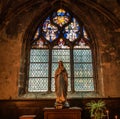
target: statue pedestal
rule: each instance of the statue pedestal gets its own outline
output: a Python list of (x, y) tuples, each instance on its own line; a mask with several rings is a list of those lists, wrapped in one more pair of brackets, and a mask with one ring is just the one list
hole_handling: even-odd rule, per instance
[(44, 108), (44, 119), (81, 119), (81, 110), (83, 110), (79, 107), (73, 107), (61, 109), (57, 109), (53, 107), (49, 108)]
[(58, 109), (69, 108), (70, 106), (68, 102), (66, 101), (63, 103), (55, 102), (55, 108)]

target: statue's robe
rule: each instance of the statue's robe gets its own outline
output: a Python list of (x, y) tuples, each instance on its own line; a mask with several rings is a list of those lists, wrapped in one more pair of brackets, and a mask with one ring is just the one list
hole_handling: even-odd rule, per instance
[(67, 95), (68, 81), (68, 75), (66, 69), (64, 67), (60, 68), (58, 67), (55, 73), (55, 91), (57, 98), (56, 97), (56, 102), (57, 102), (61, 103), (66, 101)]

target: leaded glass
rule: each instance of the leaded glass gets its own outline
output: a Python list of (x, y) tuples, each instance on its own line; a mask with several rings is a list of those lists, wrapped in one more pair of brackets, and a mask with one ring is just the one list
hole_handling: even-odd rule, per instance
[(69, 39), (69, 41), (73, 41), (79, 37), (80, 31), (79, 32), (80, 28), (80, 27), (78, 23), (75, 18), (72, 18), (72, 22), (67, 26), (65, 27), (64, 32), (64, 38)]
[(89, 49), (74, 49), (73, 53), (74, 55), (74, 83), (75, 91), (92, 91), (94, 90), (93, 75), (93, 70), (92, 61), (92, 57), (91, 50)]
[(57, 62), (61, 60), (61, 61), (66, 62), (70, 62), (70, 50), (64, 49), (53, 49), (52, 54), (52, 62)]
[(31, 92), (47, 91), (48, 87), (48, 52), (49, 54), (48, 50), (35, 49), (31, 49), (30, 55), (30, 59), (29, 74), (29, 86), (28, 91)]
[(44, 63), (31, 63), (30, 66), (29, 77), (48, 77), (48, 72), (44, 72), (47, 71), (48, 71), (48, 64)]
[(31, 49), (30, 56), (30, 62), (36, 62), (34, 63), (41, 62), (48, 62), (48, 56), (49, 58), (48, 54), (49, 56), (48, 51), (49, 50), (45, 50), (39, 49), (41, 50), (37, 49)]
[(92, 64), (85, 64), (81, 63), (83, 64), (75, 63), (74, 66), (74, 77), (93, 77)]
[(69, 19), (70, 14), (63, 9), (59, 9), (56, 14), (56, 12), (54, 12), (53, 17), (53, 22), (57, 24), (62, 27), (64, 24), (68, 23), (70, 18)]
[(94, 91), (94, 87), (93, 78), (88, 78), (90, 77), (86, 78), (82, 77), (84, 78), (76, 78), (74, 79), (74, 83), (75, 91)]
[[(31, 41), (30, 59), (29, 66), (29, 67), (25, 69), (29, 69), (29, 74), (28, 79), (29, 77), (28, 86), (28, 91), (31, 92), (38, 92), (55, 91), (55, 83), (54, 78), (55, 70), (57, 69), (59, 61), (63, 61), (63, 63), (68, 73), (68, 91), (94, 91), (94, 80), (93, 67), (92, 50), (90, 44), (91, 43), (83, 23), (79, 23), (76, 18), (72, 17), (72, 15), (65, 10), (61, 8), (54, 12), (46, 18), (43, 22), (43, 24), (39, 25), (34, 36)], [(52, 85), (51, 86), (51, 91), (48, 87), (48, 84)], [(51, 56), (52, 53), (52, 58)], [(50, 75), (48, 74), (51, 73)]]
[(52, 49), (52, 77), (54, 77), (54, 75), (55, 71), (58, 66), (58, 62), (61, 61), (65, 62), (64, 63), (64, 65), (68, 73), (68, 76), (70, 76), (70, 51), (68, 50), (60, 50), (62, 49), (58, 50), (54, 49), (53, 51)]
[(43, 35), (45, 38), (47, 40), (51, 42), (57, 38), (58, 38), (59, 34), (58, 28), (52, 24), (51, 25), (50, 17), (48, 17), (45, 21), (43, 25), (43, 29), (42, 27), (43, 31)]
[(74, 49), (73, 54), (74, 52), (74, 62), (90, 62), (91, 64), (92, 60), (92, 58), (91, 55), (92, 57), (91, 50), (87, 49), (81, 49), (83, 50), (78, 49)]
[(48, 78), (44, 78), (42, 77), (40, 78), (29, 78), (29, 84), (28, 91), (31, 92), (46, 92), (48, 89)]

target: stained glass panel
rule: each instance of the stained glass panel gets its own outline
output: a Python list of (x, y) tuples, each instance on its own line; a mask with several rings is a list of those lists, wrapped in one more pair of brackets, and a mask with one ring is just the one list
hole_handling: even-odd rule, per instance
[(74, 77), (93, 77), (92, 66), (92, 64), (85, 64), (81, 63), (83, 64), (77, 63), (75, 63), (74, 66)]
[(93, 70), (92, 61), (92, 57), (91, 50), (89, 49), (74, 49), (73, 53), (74, 55), (74, 83), (75, 91), (94, 91), (94, 87), (93, 76)]
[(88, 49), (90, 49), (90, 46), (87, 44), (86, 43), (83, 39), (82, 37), (81, 40), (79, 42), (77, 41), (74, 47), (75, 48)]
[(48, 77), (48, 72), (44, 72), (48, 70), (48, 64), (44, 63), (31, 63), (30, 66), (29, 77)]
[[(90, 48), (90, 40), (87, 33), (85, 27), (80, 25), (76, 18), (72, 17), (70, 13), (69, 13), (63, 9), (59, 9), (59, 10), (48, 16), (44, 22), (43, 21), (43, 25), (39, 25), (33, 38), (32, 39), (32, 44), (30, 52), (30, 57), (29, 74), (28, 91), (31, 92), (45, 92), (49, 90), (48, 87), (49, 80), (47, 79), (51, 79), (51, 90), (49, 91), (55, 91), (55, 87), (54, 82), (55, 84), (54, 77), (55, 71), (58, 67), (58, 63), (60, 60), (63, 61), (65, 67), (68, 73), (68, 91), (74, 91), (72, 90), (79, 91), (94, 91), (93, 72), (92, 50)], [(74, 80), (74, 84), (73, 84), (71, 88), (71, 78)], [(70, 54), (70, 53), (71, 47), (75, 49), (71, 51), (72, 52), (74, 52)], [(52, 50), (52, 60), (50, 55)], [(73, 69), (71, 69), (71, 65), (74, 65)], [(75, 77), (71, 77), (72, 74)], [(74, 87), (74, 89), (70, 89), (73, 87)], [(51, 72), (50, 76), (48, 73), (50, 73)], [(51, 65), (48, 64), (50, 63)]]
[(84, 27), (83, 28), (83, 37), (89, 40), (88, 35)]
[(45, 44), (45, 43), (40, 37), (39, 40), (34, 41), (33, 45), (32, 43), (32, 48), (48, 48)]
[(40, 34), (40, 29), (39, 26), (35, 34), (33, 39), (35, 40), (39, 38)]
[(61, 40), (60, 38), (58, 44), (59, 48), (64, 48), (65, 41), (61, 38)]
[(76, 49), (73, 51), (74, 55), (74, 62), (89, 62), (87, 63), (91, 62), (90, 63), (92, 62), (92, 58), (91, 55), (92, 57), (91, 50), (87, 49), (83, 49), (79, 50), (80, 49)]
[(56, 45), (52, 48), (57, 49), (69, 49), (69, 46), (65, 45), (65, 42), (61, 37), (58, 41), (58, 45)]
[(48, 56), (49, 58), (48, 53), (49, 53), (48, 50), (35, 49), (31, 49), (30, 55), (30, 59), (29, 74), (29, 82), (28, 91), (31, 92), (36, 92), (43, 91), (43, 92), (48, 90)]
[(93, 78), (88, 78), (90, 77), (86, 78), (82, 77), (84, 78), (76, 78), (74, 79), (74, 83), (75, 91), (94, 91)]
[(44, 78), (42, 77), (40, 78), (29, 78), (29, 82), (28, 91), (31, 92), (44, 92), (48, 91), (48, 78)]
[(57, 24), (62, 27), (64, 24), (68, 23), (70, 18), (69, 19), (70, 14), (64, 10), (63, 9), (59, 9), (56, 14), (56, 12), (53, 13), (53, 22)]
[(51, 42), (57, 38), (58, 38), (59, 34), (58, 28), (52, 24), (51, 25), (50, 17), (48, 17), (45, 21), (43, 25), (43, 29), (42, 27), (43, 31), (43, 35), (45, 38), (47, 40)]
[(65, 49), (53, 49), (52, 54), (52, 62), (57, 62), (61, 60), (61, 61), (66, 62), (70, 62), (70, 50), (68, 49), (69, 50)]
[(30, 54), (30, 60), (31, 64), (33, 61), (34, 63), (41, 62), (48, 62), (49, 54), (48, 55), (48, 50), (44, 49), (45, 50), (39, 49), (31, 49)]
[(69, 41), (73, 41), (79, 37), (80, 31), (79, 32), (80, 28), (80, 27), (78, 23), (75, 18), (72, 18), (72, 22), (67, 26), (65, 27), (64, 32), (64, 38), (69, 39)]

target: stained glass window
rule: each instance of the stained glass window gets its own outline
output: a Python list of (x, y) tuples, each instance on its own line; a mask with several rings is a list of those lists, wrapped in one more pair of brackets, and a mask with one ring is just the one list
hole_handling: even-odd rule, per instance
[(94, 67), (92, 51), (90, 43), (90, 39), (83, 24), (84, 23), (78, 22), (81, 21), (77, 19), (67, 11), (63, 9), (57, 9), (59, 10), (53, 12), (53, 14), (49, 15), (38, 27), (34, 36), (32, 40), (30, 54), (29, 74), (28, 81), (29, 79), (28, 87), (28, 91), (31, 92), (54, 92), (55, 90), (55, 84), (54, 77), (55, 71), (58, 66), (58, 61), (62, 60), (66, 69), (68, 73), (68, 91), (74, 92), (90, 91), (94, 91), (94, 75), (93, 71)]
[(57, 27), (52, 24), (51, 23), (49, 16), (45, 21), (43, 25), (43, 34), (46, 40), (50, 41), (51, 42), (57, 38), (58, 38), (59, 32)]
[(60, 9), (56, 12), (54, 12), (53, 17), (53, 22), (57, 24), (62, 27), (63, 25), (69, 22), (70, 18), (69, 19), (70, 16), (68, 12), (67, 13), (64, 9)]
[(80, 29), (80, 27), (78, 23), (75, 18), (72, 18), (72, 22), (67, 26), (65, 28), (63, 32), (64, 32), (64, 37), (67, 39), (69, 39), (69, 41), (73, 41), (79, 37)]

